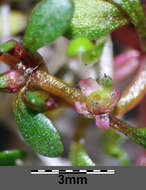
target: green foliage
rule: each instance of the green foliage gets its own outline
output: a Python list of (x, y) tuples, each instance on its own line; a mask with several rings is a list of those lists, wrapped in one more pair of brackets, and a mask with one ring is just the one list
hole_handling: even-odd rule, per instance
[(49, 96), (49, 94), (43, 91), (26, 91), (24, 95), (24, 100), (28, 103), (27, 105), (31, 108), (37, 111), (43, 112), (45, 111), (45, 107), (46, 101)]
[(85, 52), (82, 56), (82, 61), (83, 61), (85, 65), (92, 64), (93, 64), (99, 61), (100, 56), (101, 56), (104, 45), (107, 40), (107, 37), (105, 36), (100, 37), (96, 42), (96, 45), (95, 45), (93, 50), (88, 52)]
[(72, 163), (72, 166), (95, 166), (95, 164), (90, 158), (85, 150), (84, 145), (84, 143), (80, 141), (76, 142), (74, 142), (71, 147), (70, 154), (70, 159)]
[(126, 135), (138, 144), (145, 148), (146, 148), (146, 128), (134, 128), (128, 131), (130, 132), (126, 133), (128, 134)]
[(98, 61), (102, 52), (103, 47), (106, 41), (107, 41), (107, 37), (106, 36), (102, 36), (104, 37), (100, 37), (97, 41), (95, 46), (89, 39), (81, 37), (79, 38), (77, 38), (70, 43), (67, 49), (67, 55), (70, 56), (75, 56), (79, 55), (81, 59), (85, 65), (92, 64)]
[[(146, 35), (146, 17), (139, 0), (129, 1), (131, 0), (42, 0), (33, 10), (27, 26), (23, 42), (24, 46), (30, 52), (18, 50), (19, 52), (11, 51), (15, 46), (17, 42), (13, 41), (9, 41), (0, 45), (0, 54), (8, 52), (16, 59), (18, 53), (20, 57), (19, 70), (18, 74), (22, 75), (27, 80), (30, 75), (28, 89), (31, 85), (31, 77), (35, 72), (35, 68), (30, 68), (28, 63), (30, 63), (31, 57), (29, 53), (34, 53), (39, 48), (48, 44), (55, 40), (60, 36), (64, 35), (73, 40), (69, 45), (67, 52), (67, 56), (75, 56), (79, 55), (85, 65), (92, 64), (98, 61), (102, 52), (104, 45), (107, 40), (107, 34), (122, 26), (131, 22), (135, 27), (144, 46), (145, 45)], [(43, 91), (25, 91), (27, 88), (23, 88), (14, 99), (14, 112), (19, 129), (26, 142), (27, 142), (34, 151), (45, 156), (52, 157), (59, 156), (63, 151), (63, 145), (58, 131), (53, 125), (50, 119), (46, 117), (49, 113), (39, 113), (47, 111), (46, 106), (46, 101), (50, 95)], [(78, 127), (74, 137), (74, 141), (71, 147), (70, 154), (70, 158), (73, 166), (95, 166), (95, 164), (88, 155), (85, 149), (83, 140), (84, 136), (84, 129), (88, 123), (84, 118), (83, 123), (81, 122)], [(107, 155), (116, 158), (125, 166), (130, 165), (129, 157), (122, 147), (123, 139), (124, 137), (110, 129), (104, 132), (104, 138), (105, 142), (104, 146), (104, 150)], [(98, 82), (103, 86), (104, 90), (93, 91), (86, 99), (86, 106), (91, 107), (93, 111), (96, 111), (97, 104), (100, 111), (105, 109), (105, 105), (109, 105), (111, 95), (109, 92), (113, 87), (113, 83), (111, 78), (106, 76)], [(138, 144), (146, 148), (146, 128), (133, 128), (122, 122), (117, 119), (113, 124), (113, 128), (122, 132)], [(20, 32), (25, 28), (26, 16), (14, 11), (9, 15), (10, 25), (10, 35)], [(11, 151), (5, 151), (0, 153), (0, 165), (16, 165), (17, 158), (23, 160), (26, 154), (22, 151), (16, 150)], [(10, 78), (4, 74), (0, 76), (0, 89), (2, 90), (8, 86), (10, 81), (13, 88), (18, 81), (14, 77)], [(74, 84), (74, 78), (71, 72), (69, 78), (69, 72), (63, 70), (55, 74), (70, 84)], [(7, 0), (7, 2), (24, 2), (29, 0)], [(54, 95), (59, 96), (57, 93), (57, 85), (53, 89), (55, 91)], [(70, 89), (65, 87), (61, 89), (66, 93)], [(40, 82), (42, 86), (44, 81), (50, 79), (45, 79)], [(30, 2), (36, 2), (39, 0), (30, 0)], [(2, 33), (2, 27), (0, 27), (0, 33)], [(43, 67), (38, 69), (46, 70)], [(60, 80), (56, 79), (56, 84)], [(22, 58), (20, 54), (24, 54)], [(64, 84), (60, 82), (59, 85)], [(35, 56), (35, 62), (37, 59)], [(70, 94), (72, 95), (72, 90)]]
[(24, 151), (16, 150), (8, 150), (6, 151), (0, 152), (0, 166), (11, 166), (16, 165), (16, 161), (19, 159), (20, 160), (24, 160), (26, 156), (26, 153)]
[(16, 44), (16, 42), (14, 41), (8, 41), (8, 42), (0, 44), (0, 53), (4, 53), (9, 51), (13, 49)]
[(130, 19), (131, 23), (132, 23), (137, 27), (139, 27), (142, 23), (144, 19), (145, 15), (144, 14), (143, 8), (142, 8), (140, 0), (133, 0), (131, 3), (131, 0), (110, 0), (108, 1), (113, 2), (116, 4), (114, 5), (119, 5), (123, 10), (124, 11), (127, 13)]
[(100, 37), (105, 35), (110, 32), (111, 32), (119, 27), (124, 25), (128, 23), (128, 21), (123, 14), (119, 8), (113, 4), (107, 1), (95, 0), (72, 0), (75, 4), (75, 11), (70, 27), (66, 33), (66, 35), (70, 38), (84, 37), (90, 39), (90, 40), (94, 40)]
[(7, 87), (9, 83), (9, 79), (7, 75), (2, 75), (4, 74), (0, 75), (0, 91)]
[(112, 78), (106, 75), (103, 75), (105, 76), (101, 79), (101, 83), (102, 85), (105, 89), (109, 89), (113, 88), (113, 82)]
[(76, 56), (76, 55), (91, 51), (92, 50), (94, 49), (94, 46), (91, 41), (86, 38), (78, 38), (74, 40), (69, 44), (67, 51), (67, 55), (70, 56)]
[(108, 156), (118, 158), (121, 164), (121, 165), (126, 166), (130, 165), (130, 163), (128, 155), (124, 150), (121, 145), (122, 145), (124, 141), (123, 136), (115, 132), (114, 130), (110, 129), (106, 131), (104, 131), (103, 135), (104, 133), (104, 151)]
[(64, 34), (65, 31), (68, 27), (71, 21), (73, 14), (74, 10), (74, 6), (71, 0), (60, 0), (62, 1), (54, 0), (43, 0), (33, 9), (32, 14), (29, 19), (29, 20), (24, 38), (24, 45), (30, 52), (34, 52), (39, 48), (45, 45), (46, 45), (54, 40), (58, 37)]
[(22, 100), (22, 96), (23, 90), (21, 90), (18, 95), (15, 99), (14, 104), (14, 112), (19, 129), (26, 142), (31, 146), (33, 150), (45, 156), (51, 157), (55, 157), (60, 155), (61, 154), (63, 150), (63, 146), (60, 137), (59, 133), (52, 123), (44, 114), (31, 110), (24, 104)]

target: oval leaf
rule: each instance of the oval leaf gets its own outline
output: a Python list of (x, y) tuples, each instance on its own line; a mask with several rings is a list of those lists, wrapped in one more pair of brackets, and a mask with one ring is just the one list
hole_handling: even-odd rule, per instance
[(84, 148), (84, 143), (83, 143), (80, 141), (76, 142), (74, 142), (71, 147), (70, 155), (71, 163), (72, 161), (72, 166), (95, 166), (95, 164), (90, 158), (86, 152)]
[(39, 112), (44, 112), (48, 109), (45, 108), (47, 107), (46, 104), (47, 99), (50, 97), (50, 94), (44, 91), (39, 91), (41, 90), (36, 91), (32, 91), (28, 90), (29, 91), (26, 91), (23, 97), (23, 100), (25, 104), (27, 104), (28, 107)]
[(67, 55), (70, 56), (75, 56), (79, 54), (82, 54), (86, 52), (92, 51), (94, 48), (94, 46), (91, 41), (85, 38), (78, 38), (74, 40), (69, 44), (69, 45), (67, 49)]
[(24, 151), (18, 150), (9, 150), (1, 152), (0, 153), (0, 166), (6, 166), (10, 165), (8, 166), (16, 165), (16, 161), (17, 159), (24, 160), (26, 156), (26, 153)]
[(84, 37), (91, 39), (89, 40), (94, 40), (101, 36), (105, 35), (110, 32), (121, 26), (126, 24), (128, 21), (123, 15), (123, 13), (114, 5), (106, 1), (96, 0), (72, 0), (75, 4), (75, 12), (70, 27), (67, 32), (66, 34), (69, 38)]
[(69, 25), (71, 21), (73, 14), (74, 8), (73, 4), (71, 0), (60, 0), (62, 1), (54, 0), (45, 0), (40, 3), (33, 9), (32, 14), (29, 20), (24, 39), (24, 46), (27, 48), (32, 52), (36, 51), (39, 48), (51, 42), (63, 34)]
[(44, 114), (31, 110), (23, 103), (22, 98), (22, 90), (15, 99), (14, 104), (14, 112), (19, 129), (26, 142), (31, 146), (33, 150), (45, 156), (51, 157), (55, 157), (60, 155), (61, 154), (63, 150), (63, 146), (60, 137), (59, 133), (52, 123)]
[(123, 149), (122, 144), (123, 144), (125, 140), (124, 136), (123, 136), (120, 134), (115, 132), (113, 129), (108, 129), (110, 130), (107, 130), (103, 132), (104, 138), (104, 151), (107, 155), (111, 157), (118, 158), (122, 166), (127, 166), (131, 164), (130, 161), (129, 157), (126, 151)]

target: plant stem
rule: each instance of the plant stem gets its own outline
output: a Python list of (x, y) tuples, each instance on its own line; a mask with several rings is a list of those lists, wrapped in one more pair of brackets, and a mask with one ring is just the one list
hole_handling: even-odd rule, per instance
[(83, 139), (88, 128), (90, 120), (89, 118), (86, 118), (82, 116), (78, 119), (78, 121), (74, 134), (73, 140), (74, 142), (78, 142), (79, 140)]
[(31, 81), (29, 86), (33, 88), (37, 88), (50, 92), (50, 93), (60, 97), (70, 104), (73, 105), (74, 105), (74, 101), (85, 101), (85, 97), (84, 96), (80, 90), (75, 88), (71, 86), (70, 86), (59, 79), (58, 79), (47, 72), (47, 71), (39, 70), (35, 72), (31, 75)]
[(130, 131), (134, 128), (128, 125), (128, 124), (121, 120), (110, 114), (110, 127), (126, 135), (127, 136), (129, 132)]
[(132, 82), (126, 90), (124, 91), (120, 100), (116, 106), (114, 111), (114, 115), (121, 115), (125, 113), (137, 105), (142, 99), (146, 93), (146, 56), (143, 56), (141, 59), (141, 64), (138, 72), (136, 76)]
[[(41, 89), (49, 92), (54, 95), (58, 96), (66, 101), (71, 105), (73, 106), (74, 105), (74, 101), (85, 101), (85, 98), (80, 90), (70, 86), (62, 81), (53, 76), (47, 72), (45, 71), (39, 70), (35, 72), (34, 72), (31, 77), (31, 81), (29, 85), (30, 89), (31, 88)], [(111, 127), (124, 133), (125, 135), (126, 130), (130, 129), (129, 128), (129, 126), (127, 129), (127, 124), (120, 120), (116, 118), (114, 120), (114, 116), (112, 116), (111, 119)]]

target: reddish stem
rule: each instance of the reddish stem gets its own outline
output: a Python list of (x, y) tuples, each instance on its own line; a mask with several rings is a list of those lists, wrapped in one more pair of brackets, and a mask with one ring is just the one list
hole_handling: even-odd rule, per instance
[(124, 91), (120, 100), (115, 108), (114, 113), (116, 115), (121, 115), (125, 113), (134, 107), (141, 101), (144, 96), (146, 92), (146, 56), (142, 56), (141, 61), (140, 67), (138, 72), (136, 76), (132, 82), (126, 90)]
[(44, 90), (50, 92), (50, 93), (60, 97), (69, 103), (69, 104), (74, 105), (74, 101), (84, 101), (85, 99), (84, 95), (82, 93), (79, 89), (73, 88), (75, 87), (70, 86), (59, 79), (49, 74), (48, 72), (40, 70), (38, 70), (32, 74), (31, 77), (31, 81), (29, 86), (32, 88), (35, 88)]

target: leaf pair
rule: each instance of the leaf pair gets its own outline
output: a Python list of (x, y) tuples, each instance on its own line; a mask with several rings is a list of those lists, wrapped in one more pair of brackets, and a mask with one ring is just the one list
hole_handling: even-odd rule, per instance
[[(135, 0), (131, 2), (130, 0), (122, 0), (118, 1), (114, 0), (73, 0), (73, 2), (70, 0), (60, 0), (62, 1), (54, 0), (43, 0), (33, 9), (32, 14), (29, 20), (26, 31), (24, 39), (24, 46), (28, 49), (33, 53), (39, 48), (46, 45), (65, 33), (66, 36), (72, 39), (80, 37), (84, 37), (89, 39), (94, 40), (109, 33), (118, 28), (126, 24), (130, 21), (135, 25), (141, 37), (145, 39), (145, 21), (146, 19), (142, 8), (139, 0)], [(75, 6), (75, 12), (74, 9), (74, 4)]]
[[(127, 23), (128, 21), (123, 14), (123, 12), (110, 2), (98, 0), (73, 0), (73, 2), (70, 0), (60, 0), (62, 1), (54, 0), (43, 0), (33, 9), (32, 14), (29, 20), (24, 39), (24, 46), (30, 50), (28, 51), (35, 52), (39, 48), (51, 42), (66, 32), (66, 36), (70, 38), (85, 37), (91, 40), (94, 40), (106, 34)], [(75, 6), (75, 13), (74, 10), (74, 4)], [(92, 56), (94, 55), (89, 55)]]

